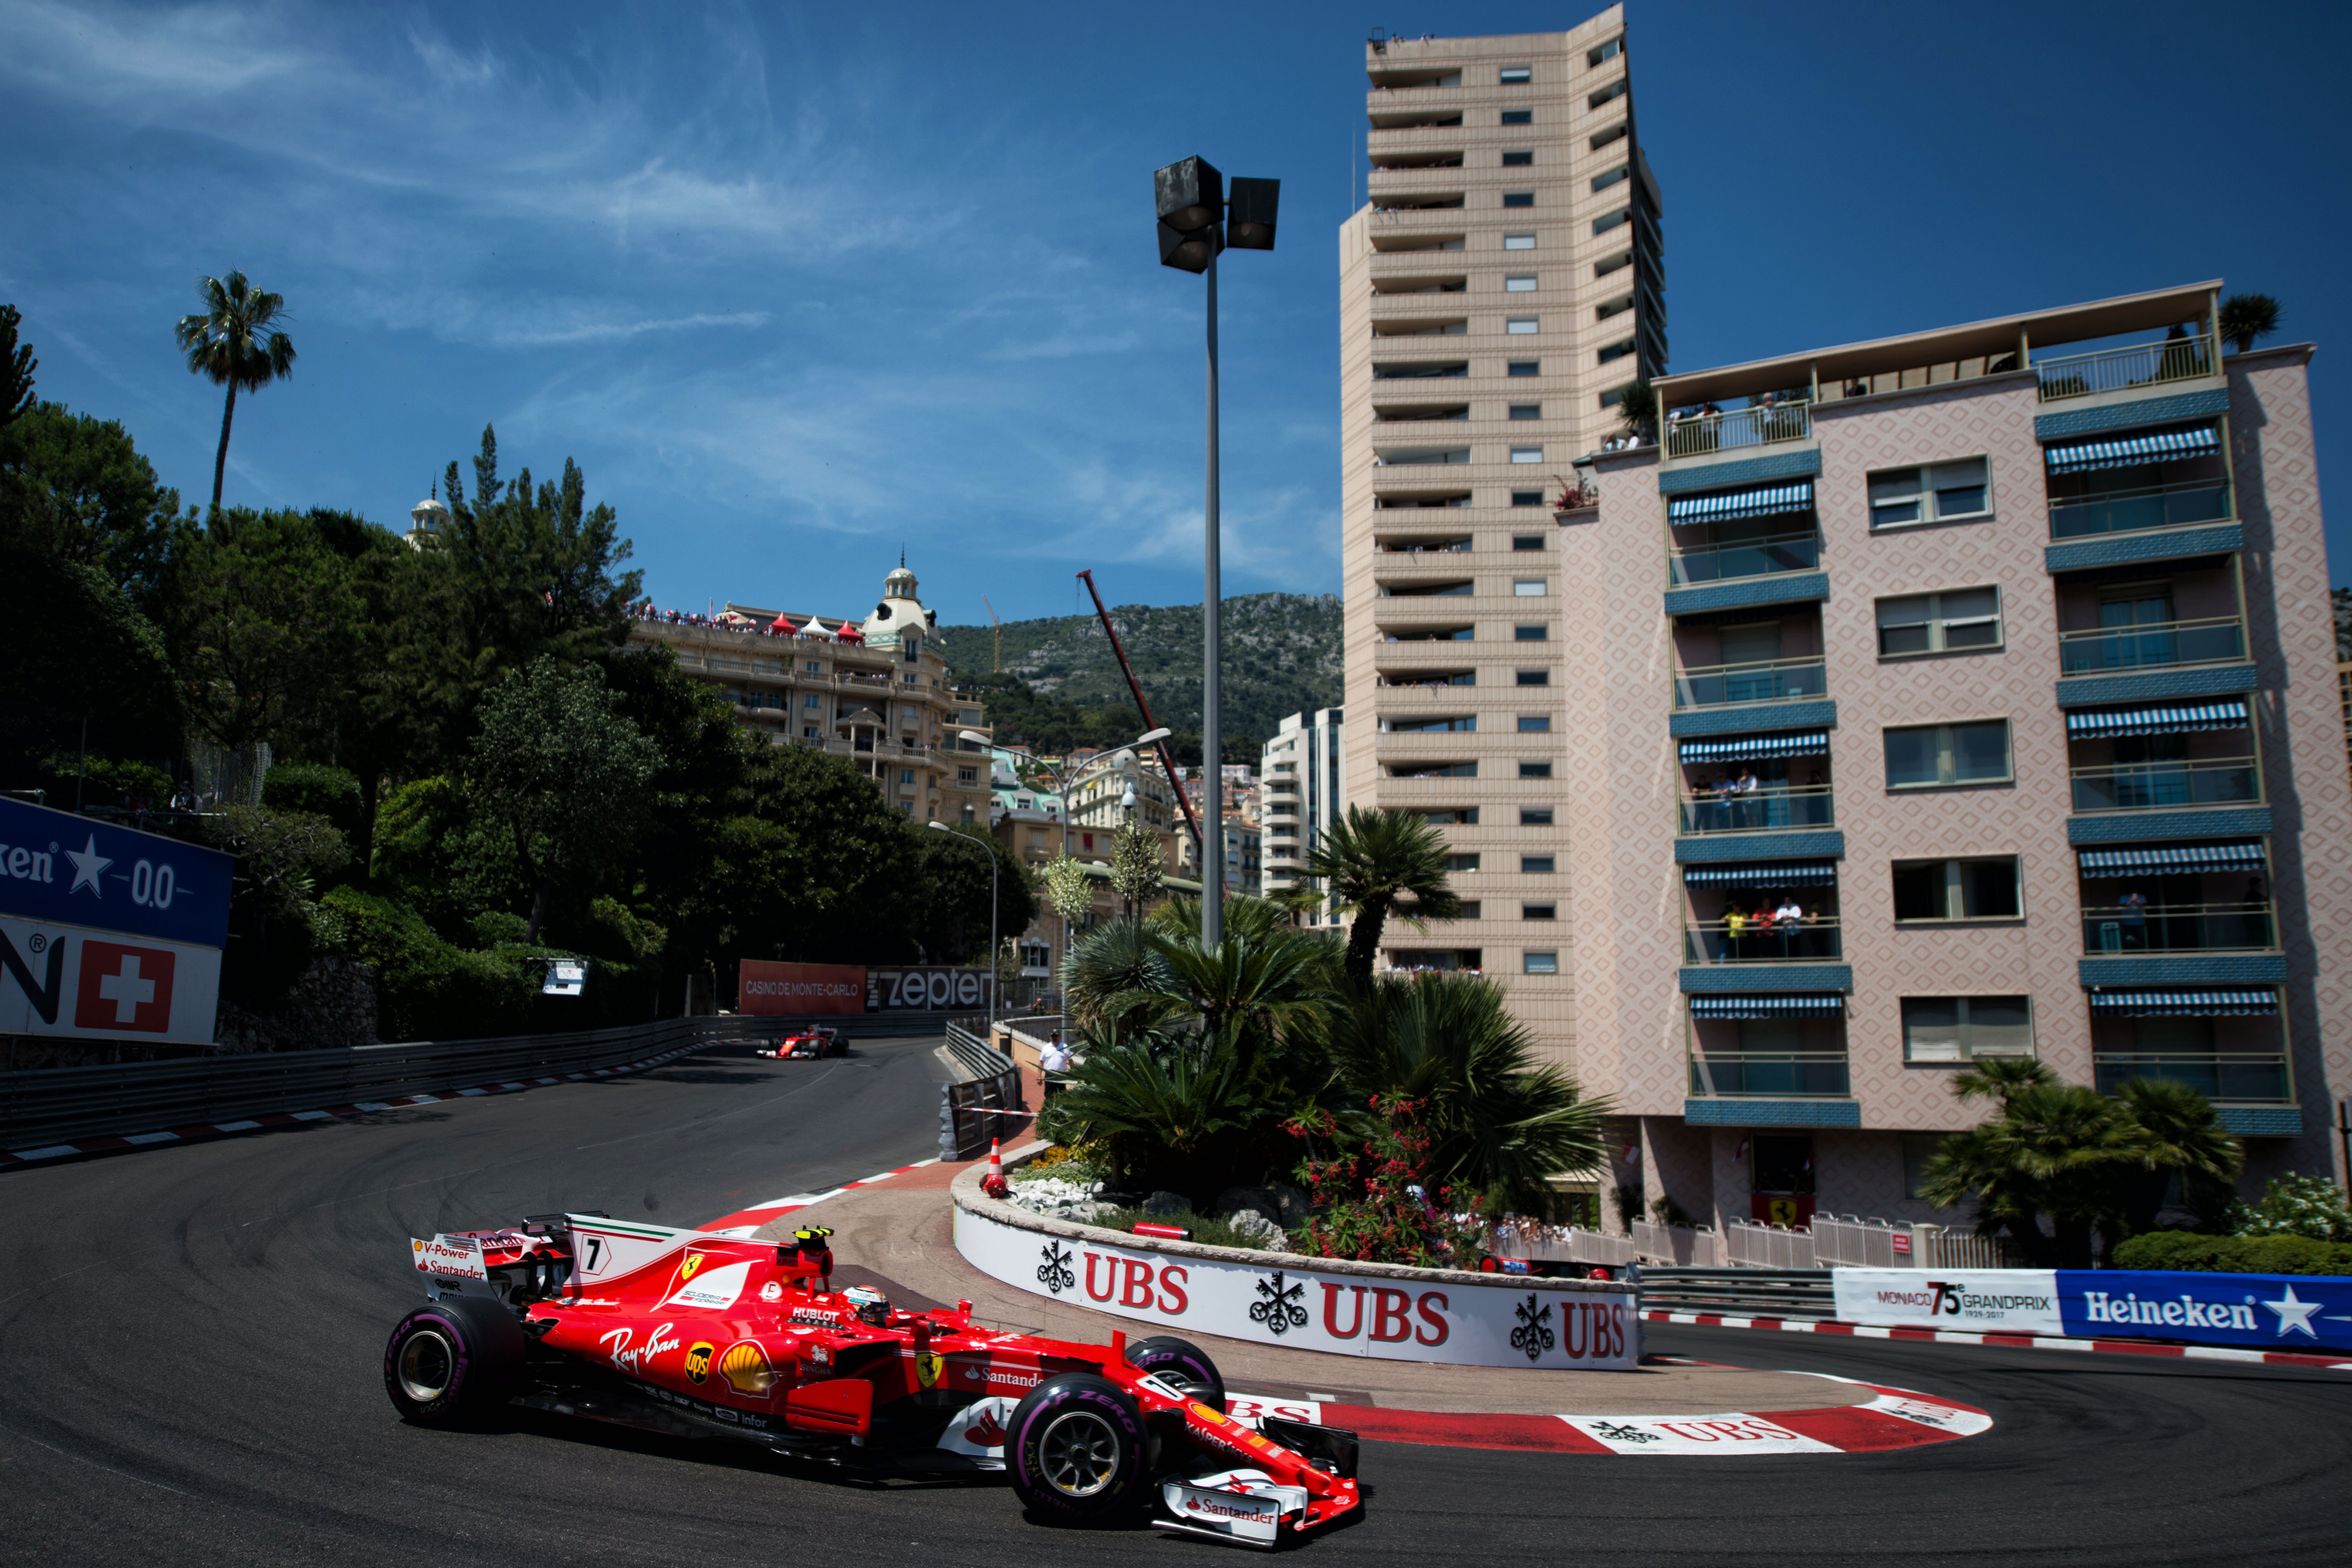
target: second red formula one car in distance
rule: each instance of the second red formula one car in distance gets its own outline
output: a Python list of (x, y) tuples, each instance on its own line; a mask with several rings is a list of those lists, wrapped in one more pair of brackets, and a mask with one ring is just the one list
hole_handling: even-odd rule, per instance
[(518, 1227), (440, 1235), (411, 1244), (429, 1300), (398, 1322), (383, 1352), (383, 1379), (393, 1404), (405, 1419), (425, 1425), (464, 1422), (510, 1403), (686, 1436), (727, 1438), (880, 1479), (1001, 1470), (1034, 1519), (1066, 1524), (1111, 1523), (1150, 1511), (1156, 1528), (1263, 1548), (1332, 1525), (1360, 1510), (1353, 1433), (1268, 1415), (1253, 1426), (1230, 1415), (1221, 1373), (1199, 1348), (1170, 1336), (1098, 1345), (992, 1331), (972, 1321), (971, 1304), (908, 1311), (869, 1284), (834, 1289), (828, 1230), (810, 1226), (783, 1245), (571, 1214), (532, 1216)]
[(847, 1055), (847, 1044), (839, 1030), (827, 1026), (809, 1025), (799, 1027), (783, 1037), (772, 1049), (754, 1052), (778, 1059), (808, 1058)]

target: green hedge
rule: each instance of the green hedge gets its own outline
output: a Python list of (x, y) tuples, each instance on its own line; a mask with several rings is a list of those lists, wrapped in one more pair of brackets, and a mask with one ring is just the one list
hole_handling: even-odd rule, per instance
[(2220, 1237), (2162, 1230), (2132, 1237), (2117, 1247), (2112, 1264), (2117, 1268), (2204, 1271), (2289, 1275), (2352, 1276), (2352, 1244), (2328, 1242), (2298, 1236)]
[(263, 786), (262, 804), (274, 809), (310, 812), (326, 816), (350, 844), (356, 845), (362, 836), (362, 796), (358, 777), (348, 770), (315, 763), (277, 763), (267, 773)]
[(413, 908), (392, 899), (344, 885), (330, 891), (322, 901), (343, 920), (352, 955), (373, 966), (377, 973), (379, 1038), (394, 1041), (476, 1038), (530, 1032), (538, 996), (537, 972), (499, 952), (467, 951), (444, 941)]

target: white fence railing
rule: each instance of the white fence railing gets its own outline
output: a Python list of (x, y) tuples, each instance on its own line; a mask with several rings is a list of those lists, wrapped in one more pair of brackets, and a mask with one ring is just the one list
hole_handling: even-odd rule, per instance
[(1642, 1262), (1674, 1267), (1720, 1267), (1726, 1264), (1718, 1237), (1711, 1231), (1635, 1219), (1632, 1224), (1633, 1242)]
[(1730, 1221), (1723, 1236), (1726, 1265), (1775, 1268), (1812, 1268), (1823, 1266), (1816, 1261), (1811, 1234), (1737, 1219)]
[(1621, 1268), (1639, 1260), (1636, 1243), (1632, 1239), (1570, 1226), (1516, 1226), (1506, 1223), (1489, 1236), (1488, 1249), (1499, 1256), (1535, 1261)]
[(1784, 1269), (1849, 1268), (1984, 1268), (2021, 1267), (2024, 1263), (2006, 1242), (1935, 1226), (1816, 1214), (1807, 1231), (1733, 1219), (1724, 1232), (1634, 1220), (1630, 1237), (1617, 1237), (1575, 1227), (1505, 1223), (1489, 1235), (1488, 1249), (1499, 1256), (1544, 1262), (1620, 1268), (1631, 1264), (1679, 1268), (1749, 1268)]

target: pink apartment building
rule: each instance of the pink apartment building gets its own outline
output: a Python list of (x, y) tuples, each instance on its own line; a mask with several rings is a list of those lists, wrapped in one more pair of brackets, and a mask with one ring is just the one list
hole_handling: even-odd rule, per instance
[[(1936, 1139), (1981, 1119), (1948, 1085), (1973, 1056), (2032, 1052), (2069, 1081), (2108, 1089), (2138, 1074), (2192, 1082), (2249, 1142), (2249, 1187), (2278, 1170), (2338, 1171), (2333, 1109), (2352, 1085), (2352, 814), (2307, 384), (2308, 344), (2226, 356), (2212, 327), (2219, 285), (2200, 285), (1659, 379), (1660, 442), (1582, 459), (1598, 503), (1561, 510), (1544, 563), (1556, 570), (1564, 918), (1538, 944), (1560, 953), (1573, 995), (1573, 1070), (1628, 1115), (1610, 1179), (1710, 1222), (1849, 1213), (1952, 1222), (1910, 1194)], [(1516, 969), (1509, 943), (1487, 940), (1488, 969)]]

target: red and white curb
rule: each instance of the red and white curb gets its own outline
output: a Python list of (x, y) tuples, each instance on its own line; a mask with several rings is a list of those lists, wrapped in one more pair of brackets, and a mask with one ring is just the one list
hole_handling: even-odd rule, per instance
[(705, 1041), (621, 1066), (523, 1079), (292, 1112), (274, 1113), (218, 1123), (195, 1124), (171, 1130), (81, 1140), (31, 1149), (0, 1151), (0, 1170), (53, 1159), (103, 1153), (163, 1143), (199, 1142), (257, 1130), (412, 1107), (631, 1074), (652, 1068), (706, 1047)]
[(1871, 1390), (1874, 1397), (1858, 1404), (1759, 1414), (1734, 1412), (1703, 1415), (1511, 1415), (1423, 1412), (1320, 1402), (1230, 1395), (1227, 1408), (1236, 1418), (1254, 1423), (1267, 1414), (1343, 1427), (1364, 1438), (1438, 1447), (1644, 1457), (1740, 1457), (1884, 1452), (1938, 1444), (1975, 1436), (1991, 1428), (1992, 1417), (1982, 1410), (1938, 1397), (1818, 1373), (1802, 1373)]
[(2147, 1342), (1864, 1325), (1833, 1321), (1784, 1319), (1646, 1310), (1641, 1315), (1645, 1321), (2011, 1348), (2031, 1348), (2235, 1363), (2283, 1364), (2352, 1372), (2352, 1362), (2341, 1357), (2236, 1348), (2159, 1343)]
[(698, 1228), (704, 1234), (738, 1237), (748, 1237), (763, 1226), (776, 1218), (858, 1188), (874, 1185), (906, 1173), (940, 1163), (936, 1156), (818, 1193), (803, 1193), (772, 1199), (722, 1216)]

